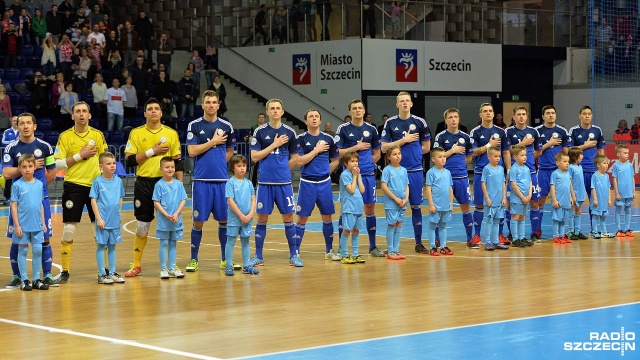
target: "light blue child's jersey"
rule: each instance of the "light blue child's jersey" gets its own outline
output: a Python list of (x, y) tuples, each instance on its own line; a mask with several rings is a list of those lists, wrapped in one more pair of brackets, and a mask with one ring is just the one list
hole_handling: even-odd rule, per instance
[[(505, 181), (504, 168), (499, 165), (497, 167), (493, 167), (490, 165), (488, 165), (483, 168), (482, 173), (481, 182), (486, 183), (486, 187), (489, 198), (491, 200), (492, 206), (500, 206), (503, 198), (503, 188)], [(485, 206), (486, 204), (486, 200), (485, 198)]]
[[(247, 214), (252, 208), (251, 198), (255, 193), (252, 182), (245, 178), (239, 180), (232, 176), (226, 183), (225, 193), (225, 197), (233, 199), (235, 203), (243, 214)], [(228, 212), (228, 226), (242, 226), (244, 225), (237, 215), (229, 207)]]
[(617, 179), (618, 191), (622, 199), (633, 198), (634, 189), (634, 184), (633, 179), (635, 175), (634, 171), (633, 166), (629, 160), (625, 164), (616, 161), (613, 166), (611, 170), (612, 176)]
[[(524, 167), (517, 164), (518, 163), (513, 163), (510, 169), (509, 174), (509, 182), (515, 182), (518, 188), (524, 197), (526, 197), (529, 195), (531, 188), (531, 176), (530, 169), (525, 162)], [(522, 201), (512, 189), (510, 198), (510, 202), (516, 204), (522, 204)]]
[(555, 188), (555, 193), (556, 199), (559, 203), (561, 208), (571, 208), (571, 176), (568, 171), (563, 172), (557, 169), (552, 173), (550, 181), (550, 185), (553, 185)]
[(364, 206), (362, 194), (361, 194), (358, 185), (355, 189), (354, 194), (352, 194), (346, 189), (346, 185), (352, 184), (353, 178), (353, 174), (349, 171), (345, 169), (341, 174), (339, 187), (340, 191), (341, 213), (346, 213), (360, 215), (363, 213), (363, 206)]
[(105, 229), (116, 229), (120, 228), (120, 199), (124, 197), (125, 193), (122, 181), (119, 177), (115, 176), (110, 180), (105, 179), (101, 174), (93, 181), (89, 196), (96, 199), (101, 218), (105, 223)]
[[(158, 201), (166, 212), (171, 215), (177, 211), (182, 200), (187, 200), (187, 195), (183, 183), (175, 178), (170, 184), (163, 179), (161, 179), (156, 182), (152, 198), (153, 201)], [(158, 211), (156, 211), (157, 225), (157, 231), (175, 231), (184, 229), (184, 225), (182, 219), (182, 214), (179, 215), (179, 219), (177, 223), (172, 222), (164, 216)]]
[(431, 186), (432, 199), (437, 211), (448, 211), (452, 210), (451, 207), (450, 191), (453, 184), (451, 173), (448, 169), (444, 168), (440, 170), (435, 167), (431, 167), (427, 172), (426, 176), (425, 185)]
[(577, 164), (570, 164), (568, 170), (569, 175), (570, 173), (574, 193), (576, 197), (576, 201), (580, 203), (584, 202), (586, 200), (587, 196), (586, 190), (584, 182), (584, 174), (581, 165)]
[(42, 217), (43, 201), (44, 197), (43, 186), (42, 182), (34, 178), (33, 182), (26, 182), (21, 178), (14, 181), (12, 186), (11, 201), (18, 203), (18, 217), (20, 226), (23, 232), (34, 232), (43, 230)]
[[(382, 173), (381, 182), (386, 183), (389, 190), (397, 197), (403, 200), (406, 196), (407, 185), (409, 184), (407, 171), (404, 167), (400, 166), (396, 168), (390, 165), (389, 165), (384, 168)], [(385, 195), (384, 198), (384, 209), (398, 209), (397, 203), (392, 199)]]

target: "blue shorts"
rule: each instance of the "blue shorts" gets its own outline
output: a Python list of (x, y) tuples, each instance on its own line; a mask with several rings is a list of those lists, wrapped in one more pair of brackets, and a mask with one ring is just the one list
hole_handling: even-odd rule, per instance
[[(44, 220), (47, 226), (47, 232), (43, 234), (44, 239), (49, 239), (53, 236), (51, 215), (50, 202), (49, 197), (43, 199), (44, 215)], [(13, 238), (13, 233), (14, 225), (12, 217), (11, 211), (9, 211), (8, 218), (8, 223), (7, 232), (6, 236), (9, 238)]]
[(300, 180), (296, 212), (297, 216), (310, 216), (316, 204), (317, 205), (321, 215), (331, 215), (335, 213), (335, 209), (332, 190), (331, 178), (327, 178), (326, 180), (319, 182), (308, 181), (302, 179)]
[(240, 237), (250, 237), (253, 233), (252, 222), (251, 220), (248, 224), (240, 226), (227, 226), (227, 236), (234, 237), (234, 238), (240, 235)]
[(169, 231), (162, 231), (158, 230), (157, 232), (156, 230), (156, 237), (161, 240), (165, 240), (176, 241), (181, 239), (184, 238), (184, 234), (183, 230)]
[(342, 215), (341, 213), (342, 221), (342, 225), (343, 231), (345, 230), (350, 231), (355, 230), (359, 230), (362, 226), (362, 215), (360, 214), (343, 213)]
[(425, 180), (423, 174), (422, 170), (418, 171), (408, 172), (409, 188), (409, 205), (421, 205), (423, 198), (423, 189)]
[(274, 202), (281, 214), (291, 214), (295, 212), (295, 206), (292, 186), (290, 184), (282, 185), (264, 185), (258, 184), (256, 193), (257, 203), (257, 213), (269, 215), (273, 212)]
[(374, 204), (377, 202), (376, 187), (375, 175), (361, 175), (362, 181), (366, 191), (362, 194), (364, 205), (370, 204)]
[[(402, 223), (404, 219), (406, 209), (406, 205), (405, 207), (397, 209), (385, 209), (386, 220), (389, 225), (398, 223), (398, 222)], [(344, 225), (344, 217), (343, 219), (343, 227)]]
[(532, 185), (532, 193), (531, 200), (535, 201), (539, 200), (540, 196), (540, 190), (537, 171), (536, 173), (530, 173)]
[(213, 214), (213, 217), (216, 221), (223, 222), (227, 221), (227, 209), (228, 209), (225, 192), (226, 188), (226, 182), (214, 182), (194, 181), (192, 185), (192, 221), (203, 222), (208, 220), (210, 214)]
[(482, 190), (481, 183), (482, 174), (474, 174), (473, 187), (473, 202), (475, 206), (484, 206), (484, 195)]
[(12, 242), (19, 245), (32, 244), (41, 244), (44, 242), (44, 238), (43, 231), (37, 231), (31, 232), (23, 231), (23, 236), (19, 237), (14, 233), (12, 238)]
[(513, 215), (520, 215), (525, 216), (527, 212), (528, 211), (529, 205), (525, 205), (521, 203), (515, 203), (511, 202), (510, 207), (510, 213)]
[(631, 206), (633, 203), (633, 198), (623, 198), (620, 200), (614, 200), (614, 205), (616, 206), (631, 207)]
[(551, 211), (552, 216), (552, 220), (557, 221), (565, 221), (565, 219), (569, 217), (570, 209), (568, 208), (563, 208), (561, 207), (557, 208), (553, 207)]
[(454, 197), (459, 204), (467, 204), (471, 203), (471, 197), (469, 185), (469, 178), (463, 178), (461, 179), (453, 179), (453, 193)]
[(434, 223), (446, 224), (451, 217), (451, 211), (437, 211), (434, 213), (429, 213), (429, 222)]
[(485, 206), (484, 209), (484, 218), (488, 218), (497, 219), (504, 218), (504, 212), (505, 208), (501, 206)]
[(114, 245), (122, 241), (121, 230), (120, 228), (112, 229), (101, 229), (100, 227), (96, 227), (96, 243), (103, 245)]
[(606, 216), (608, 215), (608, 211), (607, 204), (604, 204), (604, 206), (600, 206), (600, 205), (596, 207), (590, 206), (591, 214), (594, 215), (602, 216)]
[(540, 197), (546, 197), (549, 195), (550, 189), (550, 180), (552, 173), (556, 170), (554, 169), (540, 169), (539, 168), (538, 173), (539, 196)]
[(583, 175), (585, 186), (585, 188), (587, 195), (588, 198), (591, 199), (591, 179), (594, 173), (595, 172), (584, 172)]

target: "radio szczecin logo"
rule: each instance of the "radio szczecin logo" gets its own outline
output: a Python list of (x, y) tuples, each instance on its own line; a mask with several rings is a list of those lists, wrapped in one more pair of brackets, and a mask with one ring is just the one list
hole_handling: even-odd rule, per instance
[(623, 326), (619, 332), (589, 332), (589, 337), (587, 341), (564, 342), (563, 347), (565, 351), (598, 351), (596, 352), (609, 351), (620, 352), (620, 356), (624, 356), (626, 351), (635, 351), (635, 345), (636, 336), (635, 332), (626, 332)]

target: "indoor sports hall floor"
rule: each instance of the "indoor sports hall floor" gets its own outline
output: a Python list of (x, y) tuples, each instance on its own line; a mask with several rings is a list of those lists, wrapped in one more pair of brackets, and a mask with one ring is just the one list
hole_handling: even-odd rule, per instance
[[(143, 256), (143, 276), (128, 278), (126, 284), (100, 285), (96, 282), (95, 248), (89, 222), (84, 218), (74, 242), (70, 283), (45, 291), (24, 292), (16, 289), (0, 289), (0, 344), (4, 350), (0, 358), (101, 359), (170, 359), (181, 358), (214, 359), (244, 358), (257, 359), (387, 359), (397, 357), (424, 359), (640, 359), (636, 336), (640, 331), (640, 249), (635, 238), (588, 240), (562, 246), (546, 241), (529, 248), (490, 252), (466, 249), (460, 214), (454, 214), (448, 231), (454, 256), (437, 258), (413, 252), (413, 234), (408, 216), (404, 225), (401, 249), (408, 257), (403, 262), (365, 256), (366, 264), (345, 265), (325, 259), (319, 216), (313, 213), (300, 251), (305, 268), (288, 267), (288, 252), (279, 214), (271, 217), (265, 245), (265, 265), (257, 276), (239, 274), (229, 278), (218, 268), (220, 257), (216, 223), (207, 222), (200, 252), (200, 270), (181, 279), (160, 280), (156, 240), (151, 237)], [(132, 258), (132, 232), (136, 225), (129, 202), (123, 212), (123, 242), (118, 245), (117, 271), (124, 274)], [(58, 206), (54, 219), (54, 274), (59, 273), (59, 233), (61, 218)], [(4, 283), (10, 279), (8, 256), (9, 242), (6, 238), (1, 255), (0, 278)], [(188, 237), (178, 244), (178, 263), (183, 269), (190, 257)], [(386, 227), (382, 205), (377, 205), (378, 233)], [(6, 228), (7, 207), (0, 209), (0, 228)], [(638, 230), (638, 207), (632, 209), (632, 228)], [(545, 213), (543, 234), (550, 235), (550, 216)], [(191, 228), (189, 205), (184, 213), (186, 229)], [(588, 232), (588, 215), (584, 215), (582, 232)], [(366, 253), (366, 236), (361, 237), (361, 252)], [(607, 221), (608, 231), (615, 231), (611, 215)], [(384, 236), (377, 236), (378, 246), (384, 247)], [(239, 247), (234, 258), (240, 262)]]

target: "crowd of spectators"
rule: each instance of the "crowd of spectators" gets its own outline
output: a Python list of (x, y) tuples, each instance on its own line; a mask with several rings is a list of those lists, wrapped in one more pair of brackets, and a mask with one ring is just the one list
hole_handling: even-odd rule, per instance
[[(50, 0), (16, 0), (9, 6), (0, 0), (0, 13), (2, 17), (0, 24), (0, 65), (4, 65), (0, 75), (4, 84), (0, 84), (0, 129), (8, 128), (10, 118), (17, 104), (11, 104), (11, 99), (6, 93), (26, 93), (29, 101), (20, 101), (19, 110), (31, 111), (37, 117), (44, 117), (53, 119), (52, 129), (62, 131), (71, 125), (69, 111), (73, 103), (82, 100), (92, 104), (92, 117), (103, 120), (102, 130), (121, 130), (124, 118), (142, 117), (140, 107), (151, 95), (161, 100), (166, 117), (193, 116), (195, 103), (200, 93), (200, 74), (205, 70), (207, 87), (220, 88), (219, 81), (214, 87), (214, 77), (217, 73), (217, 56), (215, 47), (207, 46), (204, 60), (195, 49), (182, 79), (171, 79), (171, 65), (174, 48), (171, 40), (167, 34), (156, 28), (145, 12), (141, 11), (135, 19), (126, 19), (122, 22), (115, 22), (110, 7), (102, 0), (66, 0), (54, 3)], [(20, 75), (9, 78), (2, 75), (20, 69)], [(121, 100), (109, 98), (115, 87), (118, 99), (124, 93)], [(116, 109), (118, 101), (122, 102), (122, 113)], [(156, 50), (155, 62), (152, 50)]]

